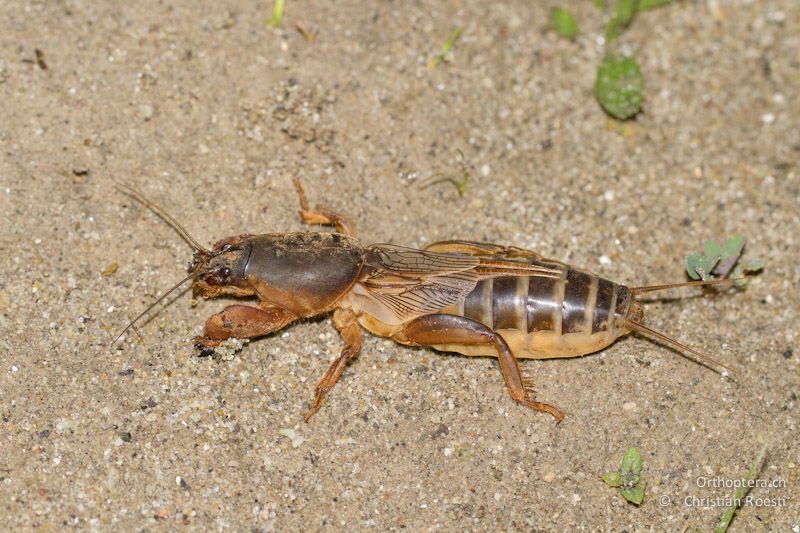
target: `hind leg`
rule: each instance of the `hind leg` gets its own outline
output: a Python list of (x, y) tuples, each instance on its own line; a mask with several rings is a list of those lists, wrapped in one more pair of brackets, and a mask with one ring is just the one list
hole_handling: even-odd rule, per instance
[(420, 317), (410, 322), (400, 331), (394, 335), (393, 339), (401, 343), (431, 346), (453, 344), (477, 345), (475, 344), (491, 345), (495, 348), (503, 377), (512, 399), (521, 405), (550, 414), (559, 422), (563, 419), (563, 413), (556, 407), (534, 400), (530, 381), (523, 378), (516, 359), (504, 339), (497, 333), (479, 322), (460, 316), (445, 314), (434, 314)]

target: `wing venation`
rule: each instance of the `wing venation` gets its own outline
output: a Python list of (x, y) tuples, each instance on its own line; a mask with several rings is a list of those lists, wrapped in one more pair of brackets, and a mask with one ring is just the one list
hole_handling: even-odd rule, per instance
[(525, 262), (504, 260), (490, 257), (478, 257), (464, 254), (432, 252), (379, 243), (370, 247), (370, 253), (365, 266), (365, 277), (359, 282), (374, 299), (390, 310), (392, 314), (402, 321), (422, 315), (443, 310), (466, 298), (480, 280), (508, 276), (538, 276), (557, 277), (561, 275), (560, 270), (530, 264)]

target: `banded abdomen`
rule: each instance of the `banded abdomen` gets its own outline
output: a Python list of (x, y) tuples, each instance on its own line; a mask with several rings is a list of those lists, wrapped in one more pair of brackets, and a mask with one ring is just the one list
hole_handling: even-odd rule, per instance
[[(570, 357), (584, 355), (604, 348), (626, 332), (621, 323), (629, 313), (632, 301), (631, 291), (626, 287), (584, 271), (553, 261), (529, 259), (528, 263), (560, 271), (560, 277), (529, 276), (517, 277), (502, 277), (480, 281), (464, 300), (445, 311), (478, 321), (497, 331), (504, 337), (517, 357), (536, 358)], [(447, 349), (470, 355), (492, 355), (482, 347), (470, 346), (448, 346)]]

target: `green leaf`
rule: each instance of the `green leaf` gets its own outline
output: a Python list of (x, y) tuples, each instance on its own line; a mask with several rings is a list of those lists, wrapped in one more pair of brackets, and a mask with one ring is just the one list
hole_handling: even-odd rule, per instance
[(463, 32), (463, 28), (455, 27), (451, 32), (448, 38), (442, 46), (442, 51), (431, 59), (428, 64), (429, 69), (437, 66), (441, 63), (449, 61), (449, 54), (454, 45), (460, 38)]
[[(617, 0), (614, 4), (613, 11), (607, 26), (605, 35), (606, 43), (610, 43), (617, 39), (630, 25), (637, 14), (640, 12), (657, 8), (670, 4), (674, 0)], [(603, 0), (602, 5), (598, 5), (601, 9), (605, 9), (605, 3)], [(596, 5), (599, 3), (595, 1)]]
[(643, 462), (640, 453), (637, 448), (631, 446), (625, 454), (619, 471), (624, 479), (630, 473), (637, 475), (641, 473)]
[(709, 259), (713, 257), (717, 257), (718, 259), (722, 257), (722, 249), (720, 245), (716, 241), (712, 240), (707, 240), (704, 245), (704, 255)]
[(605, 38), (607, 43), (614, 41), (630, 24), (637, 12), (639, 4), (639, 0), (617, 0), (614, 5), (614, 10), (607, 26)]
[(736, 287), (741, 288), (746, 285), (746, 274), (748, 273), (760, 271), (763, 267), (763, 261), (756, 259), (751, 259), (737, 264), (730, 278), (733, 279)]
[(442, 49), (442, 54), (446, 55), (450, 52), (455, 43), (459, 40), (463, 32), (463, 28), (455, 27), (448, 38), (445, 42)]
[(551, 23), (554, 30), (560, 35), (566, 38), (575, 39), (579, 34), (579, 28), (572, 14), (568, 10), (558, 7), (554, 7), (551, 12)]
[(715, 267), (719, 262), (722, 257), (722, 248), (715, 240), (707, 240), (704, 245), (704, 252), (703, 257), (698, 266), (698, 272), (704, 281), (712, 278), (711, 274)]
[(665, 6), (673, 2), (673, 0), (640, 0), (638, 8), (639, 12)]
[(702, 278), (701, 274), (698, 271), (698, 267), (703, 259), (703, 255), (695, 253), (696, 254), (691, 254), (686, 258), (687, 272), (690, 278), (696, 280), (701, 280)]
[(622, 481), (621, 477), (618, 472), (610, 472), (601, 477), (608, 485), (612, 487), (617, 488), (622, 486)]
[(744, 272), (756, 272), (762, 270), (764, 265), (763, 261), (759, 259), (750, 259), (743, 262), (742, 264)]
[(711, 279), (711, 273), (715, 266), (719, 262), (721, 255), (721, 247), (714, 240), (710, 240), (705, 243), (704, 250), (705, 254), (692, 254), (687, 257), (687, 271), (692, 279), (699, 279), (706, 280)]
[(268, 22), (269, 26), (276, 27), (281, 23), (285, 7), (285, 0), (275, 0), (275, 2), (272, 16), (271, 17)]
[(598, 69), (595, 87), (596, 97), (605, 111), (617, 119), (623, 120), (633, 117), (640, 111), (643, 100), (644, 80), (639, 66), (632, 58), (615, 56), (607, 53)]
[(736, 256), (738, 257), (741, 253), (745, 243), (745, 238), (741, 235), (735, 235), (726, 241), (722, 248), (722, 256), (725, 257)]
[(744, 237), (740, 235), (736, 235), (726, 241), (721, 250), (721, 259), (714, 269), (714, 273), (723, 278), (727, 277), (730, 272), (741, 256), (745, 243)]
[(628, 501), (634, 504), (639, 505), (641, 504), (644, 498), (646, 485), (646, 481), (640, 481), (635, 487), (629, 488), (622, 488), (621, 491), (622, 496)]

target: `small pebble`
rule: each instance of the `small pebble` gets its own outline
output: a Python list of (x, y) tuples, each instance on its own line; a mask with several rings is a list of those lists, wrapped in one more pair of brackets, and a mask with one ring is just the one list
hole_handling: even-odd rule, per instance
[(282, 428), (278, 430), (278, 434), (284, 436), (290, 440), (293, 448), (298, 448), (303, 443), (305, 439), (292, 428)]
[(551, 482), (555, 479), (556, 475), (554, 471), (550, 470), (544, 474), (544, 475), (542, 479), (546, 482), (549, 483)]
[(438, 423), (431, 433), (431, 438), (435, 438), (450, 434), (449, 433), (449, 427), (442, 423)]
[(141, 118), (145, 121), (149, 121), (153, 117), (154, 111), (153, 105), (145, 104), (140, 106), (139, 107), (139, 113)]
[(118, 263), (114, 262), (105, 267), (103, 271), (101, 273), (102, 276), (107, 277), (112, 275), (117, 271), (119, 267)]
[(623, 405), (623, 410), (628, 411), (630, 411), (636, 409), (637, 405), (635, 402), (625, 402)]
[(777, 24), (781, 24), (785, 22), (786, 18), (786, 12), (779, 10), (775, 10), (777, 11), (772, 11), (768, 12), (766, 16), (766, 20), (771, 23)]

